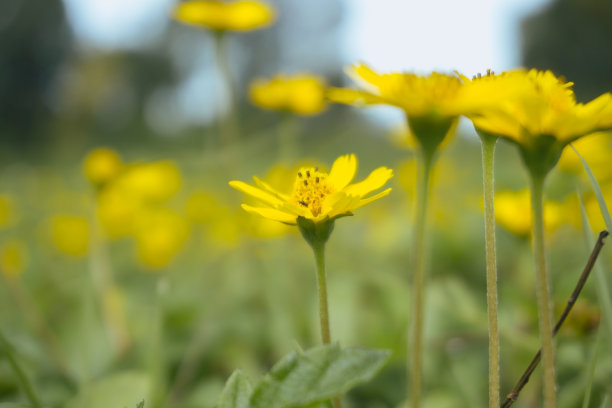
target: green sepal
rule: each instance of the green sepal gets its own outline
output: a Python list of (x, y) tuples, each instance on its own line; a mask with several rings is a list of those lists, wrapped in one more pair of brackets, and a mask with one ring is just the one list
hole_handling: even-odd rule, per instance
[(455, 127), (458, 117), (441, 116), (433, 113), (427, 115), (412, 117), (408, 117), (408, 124), (411, 132), (418, 142), (422, 149), (424, 154), (431, 159), (440, 145), (447, 136)]
[[(337, 216), (332, 218), (327, 218), (318, 222), (314, 222), (313, 220), (302, 217), (297, 217), (297, 224), (301, 234), (309, 245), (314, 249), (320, 248), (324, 247), (334, 228), (335, 219), (341, 217)], [(343, 214), (342, 216), (348, 215), (350, 214)]]
[(559, 160), (565, 144), (561, 142), (552, 135), (539, 135), (535, 137), (529, 137), (530, 144), (518, 144), (520, 154), (523, 161), (531, 174), (539, 178), (545, 177), (555, 166)]

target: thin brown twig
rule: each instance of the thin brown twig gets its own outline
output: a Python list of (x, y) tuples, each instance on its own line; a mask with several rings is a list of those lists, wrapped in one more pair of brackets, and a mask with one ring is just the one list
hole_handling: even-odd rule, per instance
[[(565, 308), (558, 320), (553, 331), (553, 336), (555, 336), (566, 319), (574, 305), (588, 278), (598, 256), (604, 244), (605, 239), (610, 233), (605, 230), (600, 233), (597, 241), (574, 289), (568, 300)], [(540, 362), (542, 349), (540, 348), (527, 368), (511, 392), (507, 395), (505, 400), (501, 403), (501, 408), (508, 408), (516, 401), (522, 389), (528, 382), (532, 373)]]

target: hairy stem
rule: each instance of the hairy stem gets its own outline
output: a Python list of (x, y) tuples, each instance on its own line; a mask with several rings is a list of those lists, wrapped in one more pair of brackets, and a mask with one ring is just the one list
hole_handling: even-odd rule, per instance
[(545, 177), (531, 173), (531, 195), (533, 219), (533, 243), (536, 278), (536, 290), (538, 309), (539, 330), (542, 344), (542, 351), (544, 408), (556, 408), (556, 389), (554, 356), (552, 304), (550, 285), (550, 280), (547, 268), (544, 237), (543, 192)]
[(498, 298), (497, 277), (495, 231), (494, 196), (494, 155), (497, 138), (489, 135), (481, 134), (482, 151), (484, 206), (486, 248), (486, 271), (487, 293), (488, 320), (489, 342), (489, 408), (499, 408), (500, 400), (500, 354), (498, 320)]
[(422, 371), (424, 304), (424, 281), (426, 252), (425, 248), (427, 207), (428, 203), (430, 173), (433, 159), (433, 155), (422, 152), (420, 174), (418, 182), (414, 232), (412, 254), (413, 259), (412, 308), (412, 319), (411, 344), (409, 344), (408, 363), (410, 370), (410, 384), (412, 408), (419, 408), (420, 404)]

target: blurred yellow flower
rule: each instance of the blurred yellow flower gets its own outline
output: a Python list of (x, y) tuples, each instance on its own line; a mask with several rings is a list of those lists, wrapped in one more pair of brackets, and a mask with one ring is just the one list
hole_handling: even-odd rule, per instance
[(176, 212), (166, 209), (147, 210), (139, 216), (137, 230), (135, 234), (137, 254), (139, 260), (146, 266), (150, 268), (159, 269), (167, 266), (183, 246), (187, 239), (189, 234), (189, 229), (186, 220)]
[[(610, 166), (610, 159), (612, 156), (612, 139), (610, 133), (602, 132), (590, 136), (586, 138), (582, 138), (574, 142), (573, 145), (587, 162), (599, 182), (604, 183), (612, 179), (612, 166)], [(569, 172), (584, 175), (586, 175), (582, 163), (579, 158), (572, 149), (565, 149), (562, 154), (559, 163), (560, 169)]]
[(75, 257), (82, 257), (87, 254), (89, 247), (90, 230), (87, 218), (80, 216), (61, 214), (53, 216), (50, 220), (50, 230), (52, 242), (57, 250), (67, 255)]
[(177, 165), (170, 161), (160, 161), (156, 162), (139, 164), (134, 164), (127, 166), (121, 177), (116, 180), (117, 187), (129, 194), (144, 200), (156, 202), (167, 200), (178, 192), (181, 186), (181, 175)]
[(321, 78), (311, 75), (304, 74), (291, 76), (280, 74), (270, 79), (257, 79), (250, 84), (250, 97), (253, 103), (261, 108), (275, 110), (282, 110), (301, 115), (314, 115), (320, 113), (325, 107), (325, 90), (326, 84)]
[[(532, 226), (532, 218), (530, 192), (527, 188), (517, 192), (506, 190), (495, 193), (495, 218), (497, 223), (515, 235), (522, 237), (530, 237)], [(546, 201), (544, 205), (544, 221), (545, 227), (549, 233), (553, 231), (566, 221), (567, 217), (567, 209), (560, 203), (550, 201)]]
[(16, 218), (13, 201), (12, 197), (6, 194), (2, 194), (0, 197), (0, 230), (8, 227), (13, 224)]
[(83, 164), (84, 173), (87, 179), (96, 187), (100, 187), (106, 184), (118, 175), (122, 168), (122, 162), (120, 157), (116, 151), (108, 148), (96, 148), (89, 153), (85, 158)]
[(175, 19), (186, 24), (207, 28), (216, 31), (224, 31), (228, 30), (237, 31), (248, 31), (266, 27), (272, 24), (276, 17), (276, 13), (274, 9), (265, 3), (252, 0), (225, 1), (215, 0), (192, 0), (179, 3), (175, 6), (173, 14)]
[(381, 167), (375, 170), (363, 181), (353, 184), (349, 184), (354, 178), (357, 168), (357, 158), (352, 154), (339, 157), (333, 164), (330, 173), (322, 172), (316, 167), (302, 167), (298, 172), (293, 185), (293, 191), (289, 194), (284, 194), (276, 190), (258, 178), (254, 177), (257, 188), (240, 181), (230, 181), (230, 186), (261, 201), (266, 206), (258, 207), (242, 204), (242, 208), (248, 212), (260, 215), (266, 218), (289, 224), (297, 224), (298, 216), (316, 223), (329, 220), (345, 215), (351, 215), (352, 211), (389, 194), (391, 187), (377, 194), (367, 197), (370, 193), (382, 187), (393, 175), (392, 170), (385, 167)]
[(22, 274), (27, 264), (27, 249), (25, 243), (19, 240), (12, 240), (2, 244), (0, 248), (0, 271), (6, 276), (10, 278), (16, 277)]

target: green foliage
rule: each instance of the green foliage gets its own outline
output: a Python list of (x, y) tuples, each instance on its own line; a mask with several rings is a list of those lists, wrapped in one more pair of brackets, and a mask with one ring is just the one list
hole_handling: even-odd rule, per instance
[(345, 393), (353, 387), (369, 380), (378, 372), (390, 355), (389, 351), (380, 350), (349, 348), (343, 349), (337, 344), (316, 347), (304, 352), (293, 352), (281, 359), (261, 381), (257, 384), (252, 392), (248, 378), (239, 370), (234, 372), (227, 383), (220, 399), (219, 408), (265, 408), (302, 407), (320, 403)]
[(236, 370), (228, 380), (219, 400), (218, 408), (247, 408), (249, 405), (249, 401), (252, 391), (252, 386), (247, 376), (241, 370)]
[[(134, 401), (141, 399), (148, 394), (149, 388), (149, 380), (147, 375), (141, 372), (131, 371), (117, 373), (94, 382), (83, 389), (65, 405), (65, 408), (97, 408), (120, 407), (131, 406)], [(144, 408), (144, 401), (141, 401), (136, 408)]]

